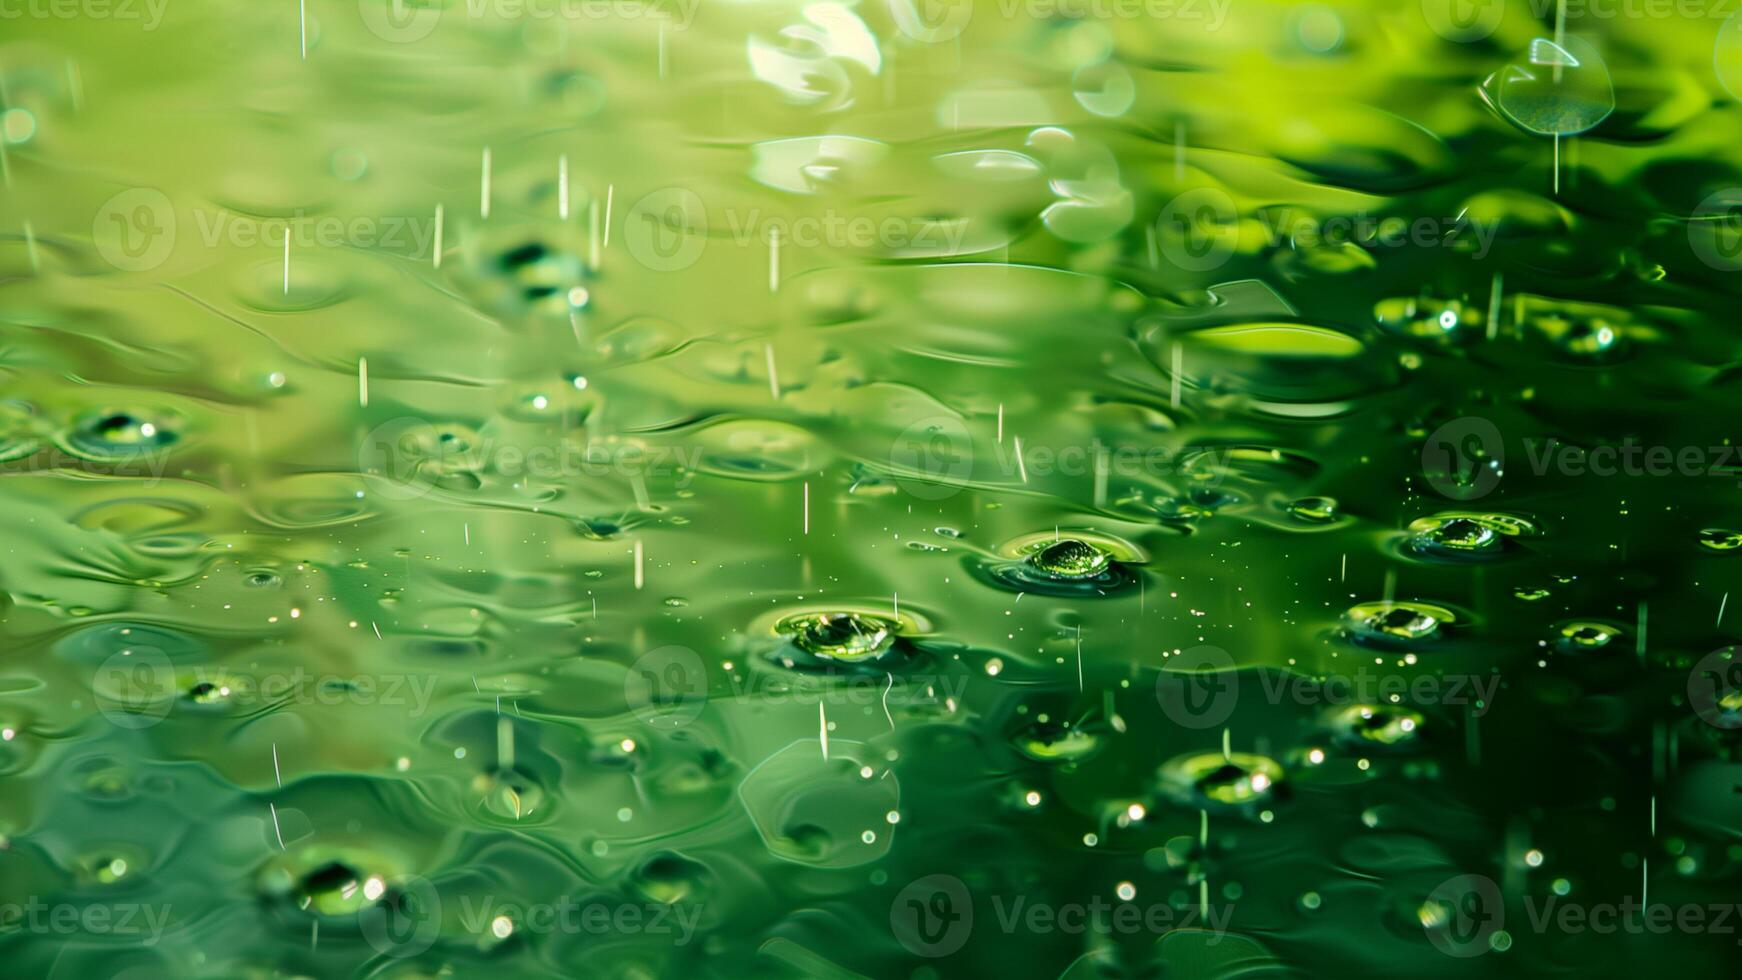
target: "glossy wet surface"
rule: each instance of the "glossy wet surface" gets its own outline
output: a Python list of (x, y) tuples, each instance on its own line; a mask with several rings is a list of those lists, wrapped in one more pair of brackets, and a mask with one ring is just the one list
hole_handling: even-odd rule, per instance
[(1452, 19), (1447, 4), (1173, 4), (1147, 18), (1072, 6), (744, 3), (556, 5), (368, 0), (237, 5), (179, 0), (100, 15), (22, 15), (0, 27), (0, 544), (0, 971), (12, 976), (1203, 977), (1294, 975), (1714, 975), (1734, 962), (1742, 863), (1742, 680), (1729, 656), (1742, 534), (1735, 458), (1736, 305), (1740, 34), (1724, 17), (1627, 17)]

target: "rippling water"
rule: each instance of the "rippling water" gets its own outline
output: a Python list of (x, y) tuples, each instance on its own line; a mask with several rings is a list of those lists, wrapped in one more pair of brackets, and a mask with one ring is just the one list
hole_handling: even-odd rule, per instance
[(1733, 969), (1742, 867), (1742, 672), (1732, 658), (1738, 514), (1736, 270), (1742, 269), (1742, 32), (1721, 5), (1250, 1), (333, 0), (223, 5), (202, 0), (0, 3), (0, 975), (55, 977), (1112, 977), (1609, 975)]

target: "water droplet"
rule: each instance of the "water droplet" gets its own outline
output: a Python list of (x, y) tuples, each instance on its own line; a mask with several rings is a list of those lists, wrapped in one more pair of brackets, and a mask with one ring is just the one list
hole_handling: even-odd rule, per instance
[(1524, 519), (1501, 514), (1469, 513), (1459, 512), (1441, 514), (1416, 520), (1408, 526), (1407, 548), (1420, 555), (1458, 560), (1478, 560), (1498, 557), (1507, 551), (1510, 539), (1535, 535), (1535, 526)]
[(1353, 607), (1344, 614), (1345, 627), (1356, 639), (1383, 645), (1413, 645), (1436, 637), (1443, 626), (1457, 621), (1456, 615), (1444, 607), (1418, 602), (1397, 601), (1366, 603)]
[(82, 415), (60, 434), (59, 441), (66, 451), (83, 459), (108, 462), (138, 459), (169, 448), (178, 441), (181, 427), (179, 421), (170, 416), (142, 411), (105, 409)]
[(1339, 516), (1339, 506), (1338, 501), (1330, 497), (1313, 496), (1300, 498), (1286, 502), (1284, 510), (1291, 516), (1306, 523), (1320, 524), (1332, 522)]
[(1540, 135), (1572, 136), (1593, 129), (1611, 114), (1615, 107), (1615, 95), (1609, 71), (1594, 46), (1579, 38), (1566, 36), (1560, 45), (1544, 37), (1531, 40), (1527, 64), (1510, 64), (1483, 81), (1480, 91), (1484, 99), (1506, 119), (1522, 129)]
[(1706, 550), (1722, 553), (1734, 552), (1742, 548), (1742, 531), (1720, 528), (1704, 528), (1698, 534), (1699, 545)]
[(1401, 746), (1418, 739), (1424, 717), (1416, 711), (1396, 706), (1365, 704), (1351, 704), (1332, 710), (1324, 722), (1340, 743), (1352, 748), (1391, 747)]
[(1556, 648), (1563, 652), (1574, 653), (1589, 652), (1605, 648), (1616, 638), (1622, 635), (1624, 631), (1617, 627), (1604, 623), (1592, 621), (1575, 621), (1562, 625), (1557, 631)]
[(1159, 773), (1160, 791), (1179, 802), (1206, 809), (1245, 809), (1268, 801), (1276, 794), (1284, 776), (1282, 767), (1272, 759), (1255, 754), (1233, 753), (1226, 756), (1219, 752), (1180, 756), (1162, 766)]

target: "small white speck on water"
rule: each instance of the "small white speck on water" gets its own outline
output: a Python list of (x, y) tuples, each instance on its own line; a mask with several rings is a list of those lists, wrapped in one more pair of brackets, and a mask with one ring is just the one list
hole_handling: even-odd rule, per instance
[(490, 147), (486, 146), (482, 152), (480, 202), (480, 218), (488, 219), (490, 215), (491, 203), (491, 180), (492, 158)]
[(434, 269), (440, 269), (442, 260), (443, 250), (444, 208), (440, 203), (435, 207), (432, 258)]
[(568, 159), (567, 154), (559, 155), (558, 168), (558, 208), (559, 218), (567, 220), (570, 212), (569, 197), (569, 178)]
[(778, 400), (781, 394), (780, 389), (775, 355), (772, 344), (766, 344), (765, 353), (770, 390), (773, 398)]
[(360, 407), (367, 407), (369, 403), (368, 370), (367, 357), (360, 357), (358, 363), (358, 394)]

